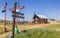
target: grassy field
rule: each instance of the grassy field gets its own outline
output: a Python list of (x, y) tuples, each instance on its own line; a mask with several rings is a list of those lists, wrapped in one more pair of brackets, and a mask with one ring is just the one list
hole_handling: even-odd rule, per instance
[(3, 28), (0, 27), (0, 34), (3, 34)]
[[(37, 29), (25, 30), (15, 35), (15, 38), (60, 38), (60, 31), (51, 30), (47, 29), (43, 29), (39, 28)], [(8, 38), (8, 36), (4, 37), (7, 38)]]
[[(12, 30), (10, 28), (13, 26), (11, 24), (7, 24), (6, 26), (7, 28), (7, 32), (10, 32)], [(4, 23), (0, 24), (0, 34), (1, 34), (5, 33), (3, 32), (4, 24), (2, 24)]]
[[(0, 34), (1, 34), (5, 33), (3, 31), (3, 29), (4, 28), (0, 27)], [(12, 30), (8, 29), (7, 28), (7, 32), (10, 32)]]
[[(32, 29), (31, 30), (23, 30), (23, 31), (21, 31), (20, 33), (17, 34), (15, 34), (15, 38), (60, 38), (60, 31), (56, 31), (55, 29), (60, 29), (60, 24), (51, 24), (47, 26), (44, 26), (40, 28)], [(8, 36), (4, 37), (4, 38), (8, 38)], [(23, 26), (21, 26), (21, 29), (23, 28)], [(56, 28), (54, 29), (54, 28)]]
[(56, 29), (60, 29), (60, 24), (50, 24), (52, 25), (44, 26), (43, 27), (43, 28), (47, 28)]

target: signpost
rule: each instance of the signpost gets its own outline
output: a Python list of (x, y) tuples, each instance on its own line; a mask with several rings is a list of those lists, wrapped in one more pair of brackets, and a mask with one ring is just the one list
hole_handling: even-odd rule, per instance
[(14, 38), (14, 34), (15, 26), (15, 19), (18, 18), (23, 18), (24, 19), (23, 15), (25, 14), (21, 13), (20, 13), (15, 10), (22, 9), (25, 7), (23, 6), (21, 6), (17, 7), (17, 2), (14, 3), (14, 8), (12, 8), (8, 9), (12, 11), (13, 22), (12, 31), (12, 38)]
[(6, 13), (5, 11), (4, 20), (5, 18), (4, 23), (4, 32), (8, 31), (7, 30), (6, 25)]
[(17, 2), (15, 2), (14, 5), (14, 11), (13, 16), (14, 14), (13, 21), (12, 33), (13, 38), (14, 38), (14, 33), (15, 25), (15, 21), (16, 9)]
[(6, 14), (7, 2), (6, 2), (2, 8), (2, 13), (4, 13), (4, 27), (3, 31), (6, 32), (7, 31), (6, 24)]

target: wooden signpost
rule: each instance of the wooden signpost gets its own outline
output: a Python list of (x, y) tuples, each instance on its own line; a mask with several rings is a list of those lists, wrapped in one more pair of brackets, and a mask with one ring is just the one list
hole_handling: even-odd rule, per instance
[(7, 1), (2, 8), (2, 13), (4, 13), (4, 27), (3, 32), (7, 32), (6, 23), (6, 13), (7, 5)]
[[(12, 38), (14, 38), (14, 34), (15, 24), (15, 19), (18, 18), (23, 18), (24, 19), (23, 15), (25, 14), (17, 12), (15, 11), (18, 9), (23, 9), (24, 7), (25, 6), (21, 6), (17, 7), (17, 2), (14, 3), (14, 8), (11, 8), (8, 10), (12, 11), (13, 22), (12, 31)], [(23, 16), (20, 16), (21, 15)]]

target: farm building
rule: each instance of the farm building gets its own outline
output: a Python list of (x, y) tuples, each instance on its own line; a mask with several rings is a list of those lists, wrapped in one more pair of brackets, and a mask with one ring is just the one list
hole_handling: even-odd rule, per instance
[(48, 20), (46, 16), (44, 15), (40, 15), (42, 14), (35, 13), (33, 17), (34, 23), (39, 24), (44, 24), (48, 23)]

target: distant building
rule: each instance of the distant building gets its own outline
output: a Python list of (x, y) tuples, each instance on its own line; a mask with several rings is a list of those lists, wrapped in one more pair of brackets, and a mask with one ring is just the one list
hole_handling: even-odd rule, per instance
[(48, 23), (48, 20), (46, 16), (44, 15), (40, 15), (42, 14), (35, 13), (33, 17), (34, 22), (33, 20), (33, 22), (37, 24), (44, 24)]

